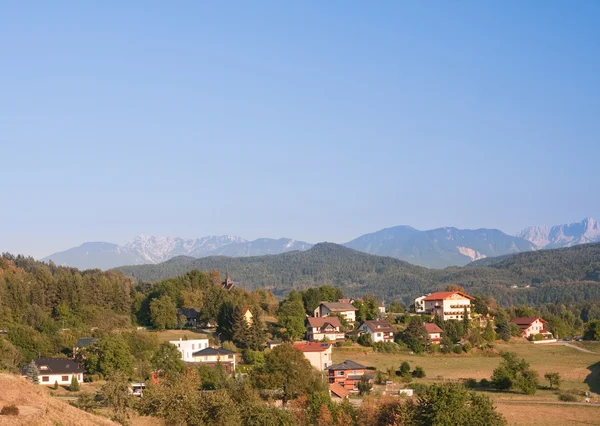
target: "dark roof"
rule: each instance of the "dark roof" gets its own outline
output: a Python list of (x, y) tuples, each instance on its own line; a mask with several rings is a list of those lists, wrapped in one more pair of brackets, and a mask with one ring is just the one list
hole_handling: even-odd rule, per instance
[(193, 356), (206, 356), (223, 355), (227, 355), (238, 354), (235, 352), (230, 350), (209, 347), (197, 352), (193, 352)]
[(353, 305), (349, 303), (331, 302), (321, 302), (320, 305), (323, 305), (327, 307), (330, 311), (335, 312), (355, 311), (357, 310)]
[(514, 318), (511, 322), (518, 325), (529, 325), (538, 320), (543, 323), (547, 323), (542, 318), (536, 317), (517, 317), (519, 318)]
[(178, 311), (178, 315), (185, 315), (187, 319), (188, 318), (197, 318), (201, 312), (197, 309), (193, 308), (179, 308)]
[(366, 367), (358, 363), (351, 360), (346, 360), (341, 363), (332, 365), (327, 368), (327, 370), (353, 370), (366, 369)]
[(367, 325), (368, 328), (375, 332), (389, 332), (396, 333), (397, 331), (388, 321), (382, 320), (366, 320), (362, 322)]
[[(34, 361), (38, 369), (40, 375), (49, 374), (73, 374), (84, 373), (85, 370), (81, 367), (79, 363), (71, 359), (63, 358), (39, 358)], [(47, 367), (47, 369), (43, 369), (42, 367)]]
[(95, 340), (95, 338), (91, 337), (86, 337), (84, 338), (79, 338), (76, 342), (75, 346), (78, 348), (81, 348), (89, 346), (93, 344)]

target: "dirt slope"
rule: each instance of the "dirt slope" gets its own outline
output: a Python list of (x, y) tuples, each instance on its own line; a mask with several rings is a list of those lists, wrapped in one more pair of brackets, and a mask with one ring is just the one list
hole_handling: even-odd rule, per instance
[(39, 426), (46, 425), (53, 426), (60, 425), (64, 426), (89, 425), (110, 425), (114, 426), (117, 424), (105, 418), (92, 415), (76, 408), (64, 402), (51, 397), (48, 389), (42, 386), (32, 384), (18, 376), (6, 374), (0, 374), (0, 409), (5, 405), (17, 405), (20, 412), (19, 416), (0, 416), (0, 425), (24, 425)]

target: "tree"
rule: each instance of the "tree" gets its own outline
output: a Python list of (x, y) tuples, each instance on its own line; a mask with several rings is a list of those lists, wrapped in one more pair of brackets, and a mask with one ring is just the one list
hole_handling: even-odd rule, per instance
[(426, 374), (424, 368), (420, 366), (416, 366), (412, 373), (413, 377), (418, 378), (424, 378)]
[(282, 394), (282, 398), (284, 406), (288, 401), (302, 395), (307, 395), (317, 392), (326, 392), (326, 384), (320, 372), (316, 371), (300, 350), (294, 348), (292, 344), (283, 344), (275, 347), (272, 351), (265, 355), (265, 361), (263, 365), (254, 369), (251, 375), (251, 379), (254, 385), (259, 389), (271, 390), (276, 389), (280, 389)]
[(127, 420), (127, 409), (131, 404), (131, 398), (129, 394), (129, 383), (127, 377), (123, 372), (117, 371), (108, 377), (106, 384), (102, 388), (102, 394), (113, 414), (113, 418), (123, 423), (123, 420)]
[(118, 371), (121, 371), (128, 375), (132, 374), (133, 370), (133, 357), (130, 351), (129, 346), (122, 335), (114, 334), (116, 335), (107, 335), (101, 338), (85, 351), (85, 356), (81, 360), (87, 372), (91, 374), (98, 372), (106, 376), (110, 375)]
[(181, 374), (184, 370), (184, 363), (180, 353), (176, 346), (168, 342), (164, 342), (159, 345), (157, 350), (151, 358), (151, 365), (155, 371), (162, 371), (167, 376), (174, 374)]
[(6, 370), (10, 372), (17, 372), (17, 367), (19, 364), (21, 359), (21, 355), (18, 349), (10, 342), (4, 338), (0, 338), (0, 370)]
[(153, 326), (160, 331), (167, 329), (173, 329), (177, 327), (177, 309), (175, 304), (169, 295), (164, 295), (159, 298), (150, 300), (150, 318)]
[(446, 291), (453, 292), (458, 292), (465, 293), (466, 295), (466, 291), (464, 287), (456, 284), (451, 284), (446, 287)]
[(469, 316), (469, 312), (466, 307), (465, 307), (463, 311), (463, 336), (468, 333), (468, 331), (471, 327), (470, 317)]
[(505, 341), (510, 341), (512, 334), (511, 326), (509, 322), (508, 318), (504, 312), (498, 312), (495, 319), (497, 330), (496, 330), (501, 339)]
[(38, 370), (37, 366), (34, 361), (31, 361), (25, 368), (25, 375), (28, 380), (34, 384), (39, 384)]
[(483, 338), (488, 342), (494, 342), (496, 339), (496, 334), (492, 325), (492, 321), (488, 320), (485, 327), (483, 335)]
[(370, 393), (372, 387), (371, 383), (369, 379), (366, 375), (363, 375), (360, 380), (358, 384), (358, 388), (359, 392), (360, 395), (364, 395)]
[(502, 363), (495, 369), (491, 378), (492, 385), (498, 389), (505, 390), (517, 388), (528, 394), (535, 394), (538, 384), (538, 374), (535, 370), (531, 369), (529, 363), (523, 359), (519, 358), (514, 354), (509, 352), (503, 352), (501, 355), (503, 359)]
[(356, 342), (362, 346), (368, 347), (373, 346), (372, 338), (370, 333), (362, 333), (358, 338)]
[(420, 317), (412, 317), (409, 324), (402, 335), (402, 339), (407, 346), (415, 353), (422, 353), (427, 346), (428, 342), (428, 335), (427, 330), (424, 325)]
[(544, 376), (546, 380), (548, 380), (550, 385), (550, 389), (556, 388), (557, 390), (560, 386), (561, 380), (559, 373), (555, 372), (549, 372), (551, 373), (546, 373)]
[(72, 375), (72, 377), (69, 390), (73, 392), (78, 392), (80, 389), (80, 385), (78, 380), (77, 379), (76, 375)]
[(589, 322), (586, 326), (585, 331), (583, 337), (586, 340), (596, 340), (596, 341), (600, 340), (600, 320), (596, 320)]
[(54, 391), (55, 390), (58, 390), (59, 386), (58, 382), (56, 379), (55, 382), (53, 386)]
[(247, 347), (256, 351), (260, 350), (262, 349), (266, 339), (264, 324), (260, 310), (261, 309), (256, 309), (252, 310), (253, 320), (248, 332)]
[(490, 399), (484, 395), (478, 395), (472, 391), (468, 391), (463, 385), (451, 383), (453, 384), (434, 384), (428, 387), (424, 394), (418, 397), (418, 404), (415, 409), (416, 424), (429, 426), (440, 425), (447, 425), (476, 426), (482, 425), (491, 426), (503, 426), (507, 423), (502, 416), (497, 412)]
[(405, 309), (403, 305), (398, 301), (393, 301), (392, 303), (391, 301), (390, 307), (389, 309), (390, 313), (401, 313), (405, 312)]
[(407, 361), (403, 361), (400, 366), (400, 374), (403, 375), (408, 375), (410, 372), (410, 365)]
[(279, 308), (278, 313), (279, 324), (285, 329), (284, 336), (289, 340), (294, 340), (305, 334), (305, 319), (306, 317), (304, 307), (301, 300), (289, 300), (284, 302)]

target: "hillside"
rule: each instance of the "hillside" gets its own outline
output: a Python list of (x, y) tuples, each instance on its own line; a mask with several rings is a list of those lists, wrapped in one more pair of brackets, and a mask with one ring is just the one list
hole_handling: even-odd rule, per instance
[(406, 226), (399, 226), (381, 230), (374, 233), (364, 235), (345, 244), (346, 246), (366, 253), (397, 258), (414, 264), (432, 268), (442, 268), (454, 265), (463, 266), (474, 260), (507, 254), (533, 250), (535, 246), (530, 242), (521, 238), (510, 236), (496, 229), (463, 230), (451, 227), (422, 231)]
[(118, 425), (103, 417), (96, 416), (76, 408), (64, 402), (51, 397), (47, 388), (39, 385), (34, 385), (19, 377), (14, 375), (0, 373), (0, 408), (6, 405), (17, 405), (21, 414), (17, 416), (0, 416), (0, 425), (52, 426), (57, 425), (69, 426), (98, 425)]
[[(251, 289), (261, 287), (273, 289), (276, 294), (283, 294), (291, 290), (326, 284), (342, 287), (347, 295), (359, 295), (370, 293), (381, 299), (400, 299), (408, 304), (418, 295), (443, 288), (450, 284), (460, 284), (471, 292), (492, 295), (501, 303), (538, 303), (561, 300), (581, 300), (600, 297), (600, 285), (585, 280), (600, 281), (597, 276), (589, 275), (585, 272), (592, 263), (600, 261), (597, 245), (578, 246), (561, 250), (524, 253), (523, 263), (518, 267), (484, 266), (453, 267), (440, 270), (423, 268), (396, 259), (365, 254), (336, 244), (322, 243), (305, 252), (292, 252), (279, 255), (242, 258), (214, 257), (195, 259), (182, 257), (157, 265), (146, 265), (123, 267), (117, 269), (139, 281), (156, 281), (177, 276), (194, 269), (229, 271), (233, 279), (239, 281), (239, 285)], [(574, 258), (587, 260), (573, 261)], [(535, 267), (538, 263), (545, 266)], [(524, 287), (533, 284), (531, 288)], [(516, 285), (518, 289), (510, 288)]]

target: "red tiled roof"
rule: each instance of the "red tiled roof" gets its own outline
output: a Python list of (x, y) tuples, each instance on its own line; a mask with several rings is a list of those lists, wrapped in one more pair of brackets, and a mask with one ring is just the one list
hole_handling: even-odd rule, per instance
[(428, 301), (443, 300), (449, 298), (454, 295), (459, 294), (461, 296), (470, 300), (473, 300), (474, 298), (464, 293), (456, 291), (447, 291), (445, 292), (437, 292), (427, 296), (422, 300)]
[(321, 352), (325, 351), (330, 348), (331, 344), (329, 343), (307, 342), (300, 342), (295, 344), (294, 342), (293, 347), (302, 351), (303, 352)]
[(424, 323), (424, 325), (428, 333), (428, 334), (437, 333), (442, 333), (443, 331), (437, 324), (433, 323)]
[(311, 327), (316, 328), (320, 328), (324, 326), (326, 324), (330, 324), (334, 327), (340, 327), (341, 323), (338, 317), (334, 316), (329, 316), (327, 317), (311, 317), (307, 318), (307, 320)]
[(333, 383), (328, 385), (331, 392), (332, 393), (343, 399), (347, 397), (348, 396), (350, 392), (346, 389), (337, 383)]
[(520, 326), (525, 326), (527, 327), (537, 320), (539, 320), (541, 323), (546, 324), (546, 321), (541, 318), (537, 317), (517, 317), (519, 318), (515, 318), (510, 322), (522, 327)]

